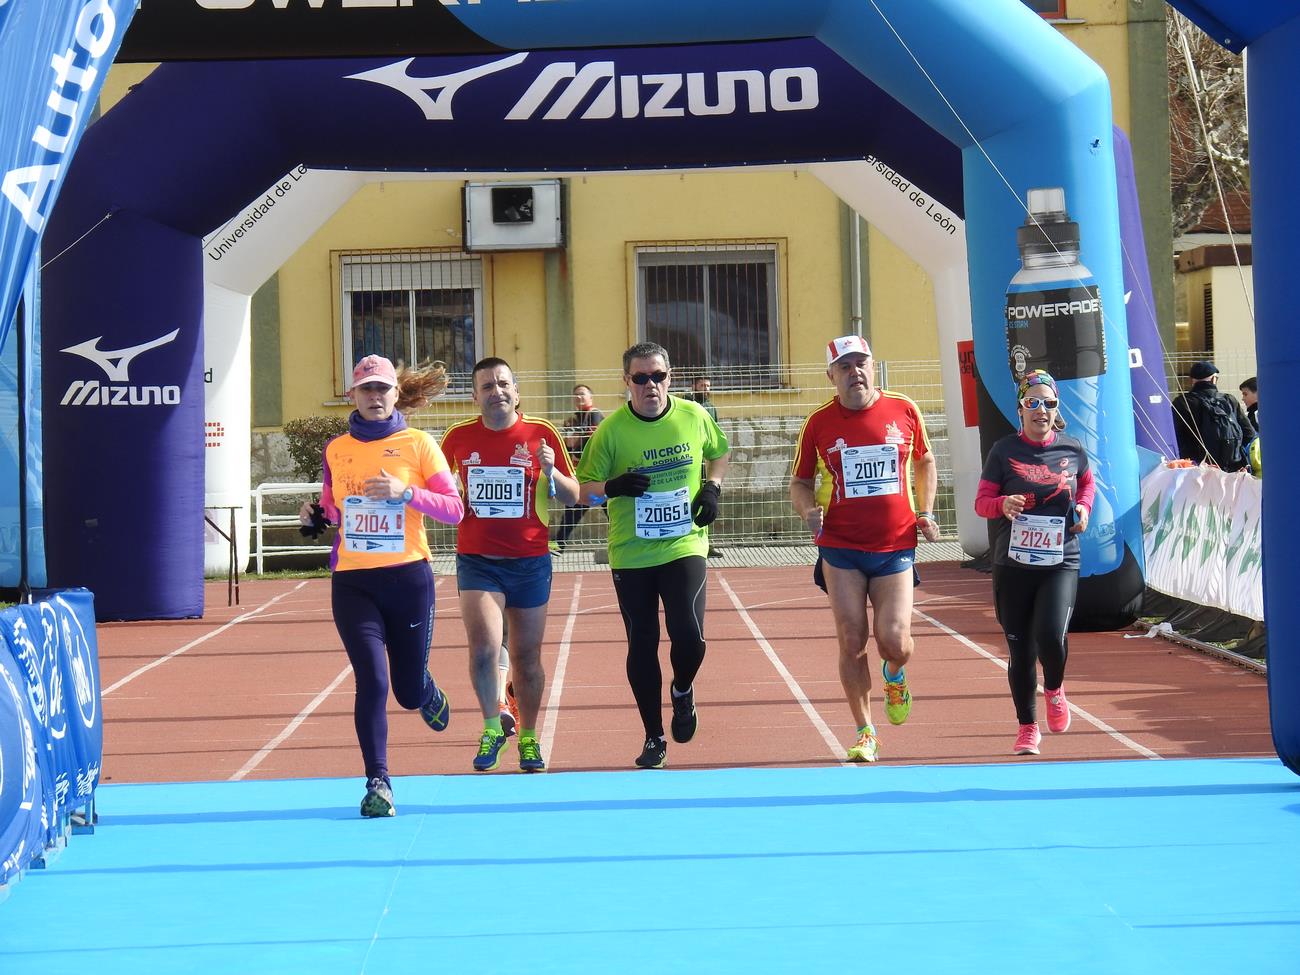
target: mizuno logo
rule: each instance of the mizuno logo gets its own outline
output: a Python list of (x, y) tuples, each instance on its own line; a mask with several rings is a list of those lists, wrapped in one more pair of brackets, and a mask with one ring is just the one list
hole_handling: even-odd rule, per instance
[[(503, 118), (510, 121), (563, 120), (577, 116), (584, 120), (731, 115), (741, 111), (754, 114), (813, 110), (819, 105), (818, 73), (814, 67), (805, 66), (765, 70), (751, 69), (712, 72), (619, 74), (615, 61), (596, 61), (581, 66), (571, 61), (547, 63)], [(493, 62), (450, 74), (421, 78), (407, 74), (413, 58), (346, 77), (392, 87), (414, 101), (428, 120), (454, 120), (452, 100), (467, 83), (522, 63), (529, 54), (519, 53)]]
[(179, 335), (179, 328), (155, 340), (125, 349), (113, 351), (100, 350), (98, 346), (103, 337), (99, 336), (87, 341), (61, 350), (88, 359), (101, 367), (111, 382), (129, 382), (128, 372), (131, 361), (141, 353), (170, 343)]
[(66, 406), (124, 406), (177, 405), (180, 401), (180, 386), (102, 384), (97, 380), (75, 380), (65, 392), (60, 404)]
[[(459, 89), (467, 83), (522, 63), (528, 53), (518, 53), (501, 60), (450, 74), (422, 78), (412, 77), (406, 71), (415, 58), (412, 58), (346, 77), (353, 80), (360, 80), (388, 86), (406, 95), (419, 106), (427, 120), (453, 120), (452, 101)], [(434, 91), (440, 92), (435, 98), (430, 93)]]
[(60, 402), (61, 406), (130, 406), (177, 405), (180, 401), (180, 387), (176, 385), (129, 385), (129, 372), (132, 361), (142, 353), (174, 341), (179, 333), (179, 328), (157, 339), (129, 348), (111, 351), (99, 349), (100, 336), (61, 350), (92, 361), (103, 370), (110, 383), (102, 383), (97, 380), (75, 380), (70, 384)]

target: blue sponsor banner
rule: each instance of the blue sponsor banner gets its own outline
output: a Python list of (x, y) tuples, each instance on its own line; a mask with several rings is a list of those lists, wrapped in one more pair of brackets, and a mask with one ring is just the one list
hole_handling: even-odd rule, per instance
[(134, 211), (196, 236), (205, 236), (243, 211), (248, 225), (276, 204), (274, 196), (249, 210), (248, 200), (295, 168), (463, 172), (582, 172), (798, 163), (871, 157), (905, 177), (958, 215), (965, 214), (959, 149), (820, 42), (805, 39), (729, 45), (547, 51), (494, 55), (334, 60), (163, 64), (88, 132), (45, 248), (50, 255), (77, 240), (112, 208)]
[(44, 849), (46, 830), (42, 823), (44, 817), (42, 775), (45, 765), (37, 748), (36, 726), (28, 701), (26, 681), (8, 646), (0, 642), (0, 884), (6, 883)]
[(136, 4), (134, 0), (8, 0), (0, 5), (0, 346), (4, 345), (13, 324), (19, 295), (68, 166)]
[(38, 602), (13, 607), (0, 614), (0, 884), (59, 839), (72, 810), (89, 805), (99, 781), (102, 756), (102, 711), (92, 595), (86, 590), (50, 591)]
[[(0, 585), (11, 588), (47, 585), (43, 524), (42, 411), (40, 393), (40, 371), (39, 275), (34, 261), (15, 325), (26, 339), (24, 356), (20, 362), (17, 341), (11, 341), (0, 350)], [(26, 492), (19, 490), (25, 467)], [(24, 531), (27, 539), (25, 563), (22, 542)]]

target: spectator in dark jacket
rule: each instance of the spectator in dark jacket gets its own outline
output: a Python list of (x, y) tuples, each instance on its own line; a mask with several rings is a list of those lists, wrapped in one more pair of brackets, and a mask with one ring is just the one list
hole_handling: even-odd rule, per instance
[(1247, 465), (1246, 447), (1253, 435), (1251, 423), (1240, 403), (1232, 396), (1217, 389), (1219, 371), (1213, 363), (1201, 360), (1190, 367), (1191, 388), (1176, 399), (1173, 405), (1175, 429), (1181, 456), (1197, 463), (1209, 463), (1227, 472), (1239, 471)]

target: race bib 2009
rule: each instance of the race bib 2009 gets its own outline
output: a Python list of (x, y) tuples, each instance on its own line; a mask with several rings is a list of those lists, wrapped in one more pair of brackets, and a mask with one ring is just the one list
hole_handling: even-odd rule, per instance
[(523, 518), (525, 502), (525, 473), (522, 468), (511, 466), (474, 466), (467, 469), (468, 500), (476, 516), (483, 518)]

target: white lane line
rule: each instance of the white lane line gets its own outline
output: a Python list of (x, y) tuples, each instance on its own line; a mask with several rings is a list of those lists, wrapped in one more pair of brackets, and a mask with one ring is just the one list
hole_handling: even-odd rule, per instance
[[(302, 724), (338, 687), (353, 671), (350, 664), (300, 712), (286, 726), (280, 733), (269, 742), (236, 772), (227, 781), (239, 781), (258, 767), (275, 749), (292, 735)], [(435, 593), (441, 584), (442, 578), (438, 577), (434, 585)]]
[(236, 617), (220, 627), (149, 663), (138, 668), (102, 691), (101, 697), (106, 696), (140, 676), (235, 626), (259, 615), (266, 609), (280, 600), (302, 589), (311, 580), (304, 580), (292, 589), (274, 597), (255, 609)]
[[(1129, 738), (1103, 721), (1072, 702), (1069, 706), (1072, 713), (1100, 730), (1122, 745), (1149, 759), (1160, 760), (1164, 757)], [(999, 656), (989, 652), (960, 633), (914, 607), (915, 614), (973, 651), (991, 661), (1004, 670), (1008, 670), (1008, 664)], [(1044, 688), (1039, 684), (1036, 691), (1041, 692)]]
[(842, 747), (830, 729), (756, 624), (735, 592), (725, 578), (719, 573), (718, 581), (754, 638), (803, 710), (805, 714), (823, 739), (835, 760), (844, 764)]
[(750, 609), (759, 609), (785, 605), (807, 603), (814, 603), (818, 605), (824, 605), (824, 597), (820, 599), (814, 596), (802, 596), (785, 599), (775, 600), (753, 604), (748, 607)]
[(348, 664), (341, 673), (286, 725), (284, 729), (253, 756), (236, 772), (229, 777), (228, 781), (239, 781), (257, 768), (275, 749), (292, 735), (301, 725), (333, 692), (352, 672), (352, 667)]
[(548, 761), (553, 761), (553, 738), (558, 720), (560, 701), (563, 689), (572, 638), (579, 613), (578, 609), (581, 592), (583, 575), (575, 573), (575, 580), (571, 603), (560, 643), (554, 672), (549, 682), (549, 690), (539, 742)]

